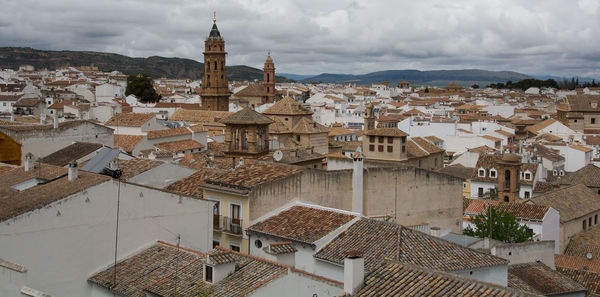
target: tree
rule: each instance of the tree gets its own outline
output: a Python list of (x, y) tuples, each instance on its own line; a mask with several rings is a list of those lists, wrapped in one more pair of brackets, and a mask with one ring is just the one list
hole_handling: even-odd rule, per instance
[(477, 84), (473, 84), (471, 87), (471, 88), (476, 89), (480, 88), (479, 87), (479, 85)]
[(125, 94), (127, 96), (132, 94), (139, 98), (141, 102), (145, 103), (154, 102), (158, 102), (161, 98), (161, 96), (157, 94), (153, 86), (153, 82), (152, 78), (145, 74), (141, 74), (137, 75), (132, 75), (128, 76), (127, 81), (127, 85)]
[(464, 229), (463, 232), (465, 235), (474, 236), (482, 238), (487, 237), (507, 243), (517, 243), (531, 240), (532, 234), (525, 225), (520, 225), (518, 221), (514, 215), (505, 211), (498, 211), (495, 207), (490, 205), (484, 213), (478, 215), (470, 221), (475, 225), (474, 229), (470, 226)]

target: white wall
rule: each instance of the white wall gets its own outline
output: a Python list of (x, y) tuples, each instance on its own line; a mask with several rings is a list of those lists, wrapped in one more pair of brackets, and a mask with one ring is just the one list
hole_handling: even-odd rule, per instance
[(452, 271), (451, 273), (461, 276), (474, 279), (481, 281), (492, 283), (503, 286), (507, 287), (507, 276), (508, 274), (507, 269), (507, 265), (498, 265), (494, 266), (486, 267), (481, 268), (468, 270)]
[(551, 207), (550, 207), (548, 211), (545, 215), (543, 219), (542, 226), (542, 237), (541, 239), (545, 241), (549, 240), (553, 240), (555, 243), (555, 253), (559, 254), (561, 250), (560, 241), (560, 215), (558, 211)]
[(336, 286), (334, 283), (323, 280), (294, 271), (290, 269), (287, 273), (260, 287), (247, 296), (310, 296), (329, 297), (339, 296), (343, 294), (343, 286)]
[[(23, 265), (28, 269), (20, 280), (11, 277), (12, 272), (6, 273), (6, 269), (0, 267), (0, 297), (22, 296), (18, 291), (22, 285), (44, 292), (52, 296), (91, 296), (92, 286), (85, 280), (95, 273), (111, 265), (114, 257), (115, 233), (115, 225), (118, 183), (111, 180), (68, 197), (45, 207), (5, 221), (0, 224), (0, 250), (4, 259)], [(208, 251), (212, 246), (212, 202), (173, 194), (131, 184), (121, 183), (118, 258), (122, 258), (157, 240), (175, 243), (177, 234), (181, 234), (181, 246), (201, 251)]]

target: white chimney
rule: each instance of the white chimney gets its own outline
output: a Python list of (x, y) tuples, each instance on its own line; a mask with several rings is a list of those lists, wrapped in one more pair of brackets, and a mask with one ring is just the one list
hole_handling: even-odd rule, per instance
[(15, 121), (14, 113), (11, 111), (11, 114), (10, 121), (13, 122)]
[(68, 180), (71, 181), (72, 181), (78, 178), (78, 167), (77, 162), (72, 162), (68, 164)]
[(344, 260), (344, 293), (351, 295), (353, 295), (358, 292), (364, 281), (364, 259), (362, 256), (362, 252), (358, 251), (350, 251), (346, 253), (346, 257)]
[(53, 121), (53, 125), (54, 129), (57, 129), (59, 125), (57, 124), (59, 124), (57, 116), (54, 116)]
[(363, 157), (360, 146), (358, 147), (356, 152), (353, 155), (353, 163), (352, 186), (352, 211), (357, 212), (363, 215)]
[(431, 227), (430, 230), (430, 234), (431, 236), (440, 237), (441, 234), (440, 227)]
[(34, 161), (33, 159), (34, 157), (32, 153), (28, 153), (25, 155), (24, 170), (26, 172), (30, 171), (34, 169)]

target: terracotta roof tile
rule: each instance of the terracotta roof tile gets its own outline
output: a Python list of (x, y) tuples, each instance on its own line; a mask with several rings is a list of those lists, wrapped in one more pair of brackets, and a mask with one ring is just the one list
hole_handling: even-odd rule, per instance
[(530, 293), (548, 296), (548, 295), (563, 294), (571, 294), (585, 292), (586, 289), (573, 280), (557, 271), (551, 269), (551, 268), (540, 262), (536, 262), (532, 263), (510, 265), (508, 269), (508, 287)]
[(204, 185), (208, 186), (212, 185), (241, 187), (248, 189), (261, 184), (301, 173), (304, 169), (297, 167), (286, 166), (271, 164), (263, 164), (256, 163), (242, 166), (230, 172), (208, 179)]
[(385, 136), (400, 137), (404, 137), (408, 136), (408, 134), (399, 129), (395, 128), (377, 128), (375, 129), (369, 130), (364, 134), (371, 136), (371, 135), (376, 136)]
[(600, 273), (600, 259), (596, 258), (589, 259), (585, 256), (575, 256), (569, 255), (555, 254), (555, 267), (561, 267), (575, 269), (586, 269), (592, 271), (596, 273)]
[(265, 252), (272, 254), (284, 254), (293, 253), (297, 252), (297, 250), (293, 245), (293, 243), (288, 241), (289, 242), (282, 242), (272, 243), (267, 247), (264, 248)]
[(250, 124), (267, 125), (273, 123), (273, 120), (247, 107), (222, 119), (218, 122), (225, 124), (238, 124), (245, 125)]
[(372, 271), (369, 275), (365, 277), (364, 285), (355, 296), (357, 297), (368, 296), (421, 296), (444, 297), (470, 296), (474, 297), (493, 296), (513, 297), (540, 296), (492, 284), (458, 276), (454, 274), (439, 271), (405, 263), (401, 263), (391, 260), (385, 260)]
[(588, 290), (585, 296), (592, 297), (600, 297), (600, 274), (587, 270), (574, 269), (562, 267), (557, 267), (558, 271), (572, 279), (584, 287)]
[(203, 198), (203, 190), (200, 186), (206, 181), (204, 180), (226, 173), (222, 170), (214, 169), (208, 169), (204, 168), (206, 169), (201, 169), (187, 177), (173, 183), (166, 187), (167, 190), (179, 193), (184, 195), (201, 199)]
[(365, 259), (365, 270), (372, 271), (385, 257), (425, 267), (447, 271), (453, 271), (507, 264), (506, 260), (452, 243), (448, 241), (435, 237), (394, 224), (371, 219), (363, 218), (353, 224), (314, 255), (314, 257), (342, 265), (346, 251), (353, 250), (362, 251)]
[(131, 113), (118, 113), (105, 122), (105, 125), (110, 126), (136, 127), (140, 127), (144, 124), (156, 116), (153, 114)]
[(118, 160), (118, 167), (123, 173), (120, 179), (127, 180), (142, 173), (154, 168), (160, 165), (164, 164), (164, 162), (156, 160), (134, 158), (129, 160)]
[(193, 110), (177, 109), (170, 118), (171, 121), (183, 121), (188, 123), (199, 124), (218, 124), (219, 120), (224, 118), (234, 113), (233, 112), (221, 111), (194, 110)]
[(177, 136), (184, 135), (191, 135), (192, 132), (186, 127), (177, 127), (179, 128), (174, 128), (162, 130), (157, 130), (149, 131), (147, 134), (147, 139), (155, 139), (160, 138)]
[(520, 203), (510, 203), (495, 201), (471, 199), (469, 206), (465, 209), (464, 214), (474, 216), (485, 212), (490, 204), (491, 204), (499, 211), (509, 212), (519, 219), (536, 220), (541, 221), (549, 209), (549, 207), (544, 205), (540, 205)]
[(184, 140), (174, 141), (168, 142), (164, 142), (153, 145), (160, 150), (162, 150), (171, 152), (186, 151), (184, 150), (199, 149), (204, 148), (204, 145), (201, 143), (191, 139), (188, 139)]
[(114, 147), (117, 148), (122, 148), (125, 152), (132, 153), (136, 145), (144, 139), (144, 135), (132, 135), (118, 134), (114, 134), (113, 137)]
[(40, 162), (49, 164), (57, 166), (66, 166), (70, 162), (79, 159), (96, 151), (104, 145), (95, 143), (76, 142), (45, 157), (40, 159)]
[(356, 217), (356, 216), (345, 213), (322, 209), (303, 206), (293, 206), (293, 207), (253, 225), (248, 228), (248, 232), (257, 232), (301, 242), (312, 243), (335, 230)]
[(268, 108), (262, 114), (269, 115), (310, 115), (313, 113), (304, 107), (299, 103), (293, 99), (289, 97), (285, 97)]
[(600, 259), (600, 227), (594, 227), (582, 232), (577, 234), (572, 237), (569, 242), (565, 251), (565, 254), (568, 255), (582, 257), (587, 257), (588, 253), (592, 254), (592, 259)]
[(600, 210), (600, 200), (594, 191), (582, 184), (576, 185), (546, 193), (540, 195), (527, 200), (535, 204), (549, 206), (559, 211), (561, 222), (567, 222), (581, 217), (593, 212)]
[(600, 188), (600, 168), (592, 164), (589, 164), (574, 172), (570, 173), (556, 181), (555, 184), (564, 185), (568, 185), (583, 184), (588, 187)]

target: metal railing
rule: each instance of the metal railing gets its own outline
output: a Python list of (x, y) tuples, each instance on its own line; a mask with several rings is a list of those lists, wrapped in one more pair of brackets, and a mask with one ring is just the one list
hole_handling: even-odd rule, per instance
[(242, 220), (240, 219), (227, 217), (223, 216), (222, 219), (222, 230), (229, 233), (241, 235), (243, 230), (242, 229)]

